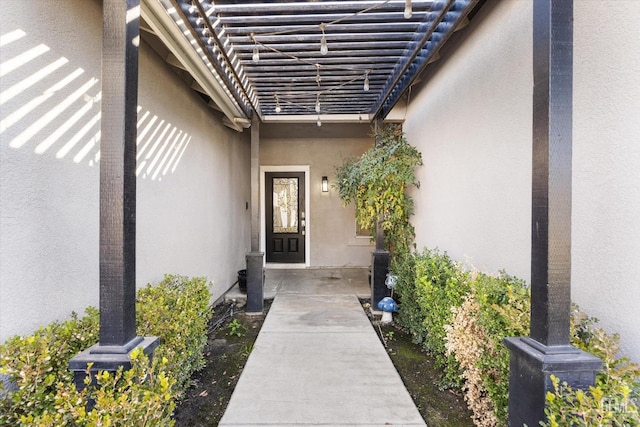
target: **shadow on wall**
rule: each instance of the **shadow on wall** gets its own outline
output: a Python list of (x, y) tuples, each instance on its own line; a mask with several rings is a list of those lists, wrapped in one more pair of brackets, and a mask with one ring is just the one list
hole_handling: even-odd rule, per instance
[[(54, 156), (58, 159), (70, 159), (75, 163), (96, 166), (99, 159), (101, 93), (99, 79), (93, 76), (88, 76), (83, 68), (75, 67), (66, 57), (55, 54), (47, 44), (37, 42), (20, 28), (0, 35), (0, 47), (2, 54), (0, 65), (0, 138), (3, 146), (18, 150), (33, 150), (34, 154)], [(138, 106), (138, 146), (136, 175), (141, 178), (161, 181), (163, 177), (174, 173), (191, 140), (191, 136), (186, 132), (177, 128), (167, 121)]]

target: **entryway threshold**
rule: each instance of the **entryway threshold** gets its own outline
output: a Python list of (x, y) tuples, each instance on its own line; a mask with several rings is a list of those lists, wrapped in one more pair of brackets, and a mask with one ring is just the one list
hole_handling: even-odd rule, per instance
[(271, 270), (267, 272), (267, 282), (277, 282), (275, 298), (219, 426), (226, 427), (247, 426), (422, 426), (426, 425), (357, 298), (369, 292), (367, 269), (311, 270)]
[(265, 263), (265, 269), (283, 269), (287, 270), (294, 269), (305, 269), (310, 267), (306, 264), (302, 263), (293, 264), (273, 263)]

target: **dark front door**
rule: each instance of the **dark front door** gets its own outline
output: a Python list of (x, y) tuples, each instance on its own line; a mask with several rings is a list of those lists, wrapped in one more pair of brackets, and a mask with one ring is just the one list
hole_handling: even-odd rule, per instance
[(265, 187), (266, 246), (266, 261), (274, 263), (305, 263), (305, 228), (306, 224), (305, 207), (305, 191), (304, 172), (267, 172), (265, 176)]

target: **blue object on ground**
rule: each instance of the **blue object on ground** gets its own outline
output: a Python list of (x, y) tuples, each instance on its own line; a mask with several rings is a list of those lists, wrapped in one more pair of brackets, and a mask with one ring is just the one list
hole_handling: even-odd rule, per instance
[(378, 304), (378, 309), (380, 309), (386, 312), (396, 312), (398, 308), (398, 306), (396, 302), (390, 297), (384, 297)]

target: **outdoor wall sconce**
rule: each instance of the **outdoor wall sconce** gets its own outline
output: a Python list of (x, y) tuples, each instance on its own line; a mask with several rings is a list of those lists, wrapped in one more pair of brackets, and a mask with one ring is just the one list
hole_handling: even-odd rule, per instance
[(328, 192), (329, 190), (328, 184), (328, 180), (327, 176), (323, 176), (322, 179), (322, 184), (321, 186), (322, 192)]

